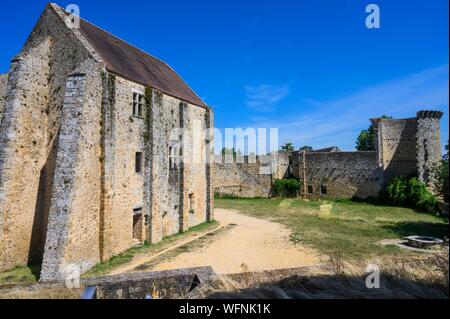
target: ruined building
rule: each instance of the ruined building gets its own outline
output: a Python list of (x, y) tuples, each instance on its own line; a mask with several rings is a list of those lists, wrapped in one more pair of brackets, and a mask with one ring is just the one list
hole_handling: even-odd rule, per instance
[(301, 196), (307, 198), (349, 198), (356, 197), (360, 198), (375, 197), (394, 176), (408, 176), (415, 175), (423, 182), (430, 184), (430, 171), (434, 164), (442, 160), (442, 152), (440, 140), (440, 123), (443, 113), (438, 111), (419, 111), (416, 117), (407, 119), (371, 119), (377, 134), (377, 150), (366, 152), (343, 152), (337, 147), (308, 152), (301, 151), (290, 154), (282, 152), (269, 161), (264, 157), (252, 161), (246, 156), (243, 161), (226, 162), (223, 156), (216, 156), (214, 178), (215, 192), (221, 195), (230, 195), (242, 197), (270, 197), (274, 179), (280, 179), (288, 177), (294, 177), (302, 181)]
[[(48, 4), (20, 53), (13, 60), (8, 74), (0, 77), (0, 271), (19, 265), (42, 263), (41, 280), (59, 280), (76, 267), (82, 272), (144, 241), (155, 243), (168, 236), (213, 219), (213, 202), (210, 164), (207, 159), (212, 153), (213, 143), (212, 134), (203, 134), (198, 143), (193, 143), (194, 129), (202, 132), (213, 126), (212, 111), (168, 65), (84, 20), (76, 27), (61, 8), (53, 4)], [(173, 134), (175, 128), (180, 128), (183, 134)], [(201, 160), (191, 160), (199, 155)]]

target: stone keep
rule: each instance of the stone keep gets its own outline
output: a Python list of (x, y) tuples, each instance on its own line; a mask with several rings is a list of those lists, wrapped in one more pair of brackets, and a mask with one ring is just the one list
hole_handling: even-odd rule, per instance
[(213, 127), (213, 115), (211, 110), (168, 65), (97, 27), (81, 19), (79, 28), (73, 28), (67, 22), (68, 14), (55, 4), (48, 4), (19, 55), (13, 59), (9, 73), (0, 77), (0, 270), (6, 270), (19, 265), (42, 263), (41, 281), (61, 280), (75, 270), (83, 273), (95, 265), (144, 241), (155, 243), (168, 236), (213, 219), (213, 189), (211, 178), (212, 166), (208, 160), (213, 155), (213, 135), (207, 130)]

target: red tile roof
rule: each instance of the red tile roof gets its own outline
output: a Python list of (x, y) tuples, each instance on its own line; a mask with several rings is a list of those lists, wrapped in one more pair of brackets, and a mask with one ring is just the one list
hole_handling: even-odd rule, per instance
[(207, 108), (206, 104), (202, 101), (171, 67), (162, 61), (133, 46), (96, 26), (82, 19), (80, 20), (80, 31), (81, 33), (101, 57), (106, 65), (107, 70), (115, 74), (137, 83), (159, 90), (168, 95), (172, 96), (189, 103), (202, 107)]

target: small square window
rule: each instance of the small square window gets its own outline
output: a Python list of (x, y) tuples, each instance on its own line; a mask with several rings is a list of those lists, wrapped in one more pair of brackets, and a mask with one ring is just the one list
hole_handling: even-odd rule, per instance
[(144, 95), (134, 92), (133, 93), (133, 115), (139, 117), (143, 117), (144, 115), (145, 100)]
[(137, 151), (135, 158), (135, 172), (137, 173), (141, 173), (142, 171), (142, 153), (138, 152)]
[(321, 187), (321, 195), (327, 195), (327, 187), (323, 185)]
[(313, 194), (313, 186), (312, 185), (308, 185), (307, 190), (308, 194)]

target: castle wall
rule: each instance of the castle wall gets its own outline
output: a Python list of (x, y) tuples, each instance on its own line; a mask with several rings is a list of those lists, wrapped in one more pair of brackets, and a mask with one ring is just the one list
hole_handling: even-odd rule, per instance
[(51, 7), (47, 7), (26, 43), (22, 51), (13, 61), (10, 69), (4, 106), (3, 118), (0, 128), (0, 269), (6, 269), (21, 264), (40, 262), (45, 239), (46, 225), (51, 194), (42, 190), (51, 189), (57, 136), (60, 125), (60, 118), (64, 95), (64, 90), (67, 76), (78, 66), (89, 58), (90, 54), (65, 25), (59, 16)]
[[(145, 119), (133, 116), (133, 92), (145, 95), (145, 87), (111, 74), (105, 74), (104, 85), (105, 102), (103, 110), (103, 129), (104, 139), (103, 143), (104, 151), (102, 159), (104, 167), (103, 171), (104, 177), (102, 219), (101, 231), (102, 241), (102, 259), (105, 260), (130, 248), (133, 244), (133, 210), (143, 208), (144, 180), (143, 172), (137, 173), (135, 168), (136, 152), (143, 153), (145, 125)], [(138, 237), (143, 238), (143, 233)]]
[[(212, 151), (211, 136), (203, 136), (203, 131), (213, 125), (212, 111), (182, 101), (157, 91), (105, 72), (101, 59), (92, 49), (76, 29), (71, 30), (64, 24), (65, 15), (60, 8), (50, 4), (42, 15), (19, 56), (13, 61), (8, 79), (0, 77), (0, 104), (2, 115), (0, 130), (0, 271), (21, 264), (43, 262), (41, 277), (43, 281), (59, 279), (75, 270), (83, 272), (96, 264), (128, 249), (137, 241), (155, 242), (213, 218), (213, 202), (211, 176), (213, 166), (205, 161)], [(133, 91), (145, 95), (147, 109), (143, 118), (132, 116)], [(198, 142), (191, 138), (182, 144), (183, 133), (174, 134), (173, 128), (186, 128), (188, 137), (198, 130), (201, 134)], [(143, 153), (141, 173), (136, 171), (136, 153)], [(193, 161), (182, 162), (184, 156), (192, 157)], [(177, 167), (169, 167), (175, 160)]]
[(415, 175), (417, 172), (417, 157), (416, 142), (417, 120), (415, 117), (410, 119), (395, 120), (387, 119), (379, 119), (377, 125), (379, 158), (380, 164), (384, 169), (385, 182), (387, 183), (395, 176), (402, 176)]
[[(304, 172), (303, 176), (307, 177), (303, 180), (305, 188), (302, 191), (302, 195), (308, 198), (328, 197), (333, 198), (353, 198), (351, 197), (366, 198), (372, 196), (377, 196), (383, 185), (383, 175), (378, 163), (377, 152), (337, 152), (333, 153), (305, 153), (306, 163), (301, 162), (300, 170)], [(326, 193), (322, 194), (321, 186), (326, 187)], [(308, 192), (309, 186), (312, 186), (313, 193)]]
[(250, 159), (246, 158), (241, 161), (235, 159), (230, 163), (228, 164), (226, 156), (217, 155), (215, 156), (214, 185), (214, 192), (219, 195), (228, 195), (246, 198), (252, 198), (257, 197), (266, 198), (270, 197), (272, 188), (273, 177), (271, 173), (271, 167), (270, 162), (261, 161), (258, 159)]
[[(151, 221), (150, 225), (149, 238), (152, 243), (160, 241), (165, 237), (177, 233), (181, 230), (181, 222), (182, 206), (181, 202), (182, 168), (179, 160), (182, 147), (180, 140), (181, 131), (174, 131), (174, 129), (180, 128), (185, 116), (183, 111), (180, 105), (181, 101), (172, 97), (163, 94), (156, 90), (152, 90), (152, 102), (150, 124), (152, 133), (150, 141), (152, 149), (151, 164), (151, 187), (152, 191), (151, 202)], [(171, 170), (169, 163), (171, 155), (172, 156), (173, 166)], [(169, 154), (172, 147), (173, 153)]]
[(82, 273), (92, 267), (100, 261), (100, 236), (99, 231), (100, 217), (101, 179), (101, 125), (102, 97), (102, 80), (100, 66), (89, 62), (85, 67), (83, 72), (78, 72), (68, 78), (66, 87), (59, 138), (53, 190), (50, 209), (48, 227), (41, 277), (43, 281), (62, 279), (76, 271)]
[(5, 99), (7, 84), (8, 77), (6, 73), (5, 75), (0, 75), (0, 123), (1, 121), (1, 120), (5, 104)]

